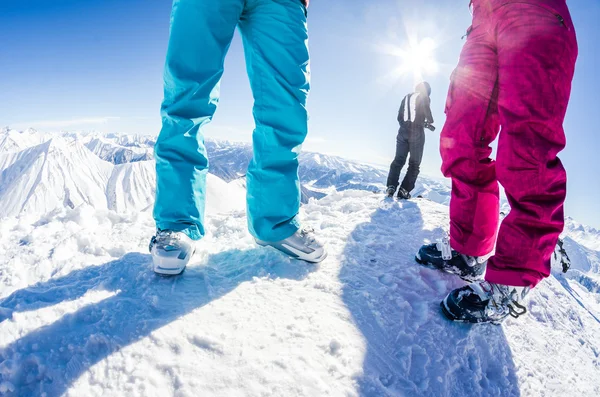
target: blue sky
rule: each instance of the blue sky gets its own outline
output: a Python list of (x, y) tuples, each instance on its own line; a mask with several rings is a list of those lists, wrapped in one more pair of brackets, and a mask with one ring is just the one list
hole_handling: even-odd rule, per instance
[[(0, 50), (0, 124), (23, 129), (31, 126), (42, 130), (77, 129), (132, 133), (155, 134), (160, 130), (159, 108), (162, 95), (162, 71), (168, 34), (170, 2), (166, 0), (5, 0), (0, 3)], [(312, 91), (309, 99), (310, 133), (305, 149), (340, 155), (372, 163), (387, 164), (392, 160), (397, 129), (396, 114), (401, 99), (414, 85), (413, 75), (395, 76), (393, 72), (401, 66), (403, 60), (385, 53), (384, 48), (406, 46), (409, 32), (420, 39), (431, 37), (437, 45), (434, 55), (439, 65), (437, 73), (423, 76), (432, 84), (432, 108), (438, 132), (428, 134), (422, 172), (439, 177), (438, 133), (444, 121), (443, 109), (450, 73), (456, 63), (463, 42), (460, 38), (471, 22), (466, 0), (377, 0), (313, 0), (309, 12), (310, 43), (312, 60)], [(600, 228), (600, 211), (597, 204), (600, 193), (600, 134), (596, 125), (600, 95), (598, 64), (600, 2), (596, 0), (569, 1), (578, 36), (580, 51), (570, 106), (565, 124), (569, 144), (561, 156), (569, 175), (567, 214), (584, 223)], [(209, 137), (249, 141), (253, 125), (251, 113), (252, 99), (246, 75), (240, 37), (236, 36), (227, 59), (220, 106), (213, 123), (206, 131)]]

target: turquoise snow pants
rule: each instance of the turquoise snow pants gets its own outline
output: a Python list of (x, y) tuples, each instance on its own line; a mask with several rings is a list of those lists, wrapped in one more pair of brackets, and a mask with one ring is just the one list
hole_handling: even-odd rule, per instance
[(309, 60), (306, 9), (300, 0), (175, 0), (172, 9), (170, 33), (164, 77), (164, 99), (161, 110), (163, 125), (155, 146), (157, 182), (154, 218), (159, 229), (182, 231), (193, 239), (200, 239), (204, 234), (204, 217), (206, 182), (208, 160), (201, 128), (211, 121), (219, 100), (219, 89), (226, 54), (238, 25), (242, 35), (247, 68), (254, 97), (253, 113), (256, 125), (253, 135), (253, 158), (247, 171), (247, 206), (249, 230), (253, 236), (266, 241), (277, 241), (289, 237), (298, 230), (297, 216), (300, 204), (300, 186), (298, 174), (298, 155), (307, 133), (307, 112), (305, 106), (309, 88)]

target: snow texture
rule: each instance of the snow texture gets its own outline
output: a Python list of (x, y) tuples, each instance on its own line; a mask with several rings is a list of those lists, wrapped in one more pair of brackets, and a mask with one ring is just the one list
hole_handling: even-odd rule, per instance
[[(25, 204), (26, 210), (5, 215), (0, 222), (0, 396), (517, 396), (600, 396), (600, 299), (598, 286), (600, 255), (592, 229), (569, 221), (564, 239), (574, 267), (564, 276), (559, 267), (529, 295), (527, 316), (502, 324), (472, 326), (448, 322), (439, 312), (439, 302), (451, 289), (464, 285), (458, 278), (416, 265), (413, 255), (421, 244), (439, 239), (448, 226), (447, 185), (424, 178), (419, 188), (431, 200), (387, 201), (367, 190), (332, 189), (320, 200), (311, 199), (301, 210), (301, 219), (315, 229), (328, 248), (330, 255), (319, 267), (292, 260), (273, 250), (256, 246), (247, 231), (242, 184), (236, 178), (229, 183), (210, 175), (206, 235), (184, 275), (167, 279), (153, 274), (147, 246), (155, 227), (149, 210), (154, 180), (152, 161), (138, 161), (116, 165), (94, 157), (84, 143), (61, 135), (49, 143), (30, 140), (1, 153), (0, 208)], [(19, 188), (28, 188), (35, 198), (24, 199)], [(328, 156), (313, 157), (316, 165), (328, 163)], [(40, 179), (32, 191), (29, 180)], [(29, 177), (20, 179), (18, 169)]]

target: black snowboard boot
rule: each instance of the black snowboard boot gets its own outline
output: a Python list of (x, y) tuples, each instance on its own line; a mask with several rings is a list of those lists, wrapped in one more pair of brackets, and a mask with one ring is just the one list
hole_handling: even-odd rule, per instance
[(457, 275), (464, 280), (468, 282), (473, 282), (483, 279), (487, 262), (489, 256), (481, 257), (468, 256), (459, 253), (451, 248), (447, 237), (440, 242), (422, 246), (416, 255), (415, 260), (421, 265)]
[(521, 316), (527, 312), (526, 307), (521, 304), (531, 288), (527, 287), (519, 287), (490, 283), (486, 281), (479, 281), (454, 290), (440, 303), (443, 314), (449, 319), (453, 321), (473, 323), (490, 323), (499, 324), (510, 315), (514, 318)]
[(392, 198), (394, 196), (396, 189), (396, 187), (394, 186), (388, 186), (386, 190), (386, 196)]
[(411, 197), (410, 193), (404, 188), (402, 187), (400, 187), (398, 191), (397, 198), (400, 199), (410, 199)]

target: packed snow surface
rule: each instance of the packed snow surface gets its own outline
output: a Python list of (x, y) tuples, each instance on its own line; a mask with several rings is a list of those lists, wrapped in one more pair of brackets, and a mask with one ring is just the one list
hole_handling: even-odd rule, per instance
[[(257, 246), (247, 230), (242, 184), (212, 176), (209, 185), (206, 236), (198, 245), (198, 251), (183, 276), (167, 278), (154, 275), (147, 246), (154, 229), (150, 208), (154, 178), (152, 161), (138, 161), (120, 164), (90, 158), (85, 142), (40, 142), (28, 138), (27, 145), (0, 155), (2, 163), (32, 172), (32, 178), (18, 178), (18, 172), (1, 171), (0, 207), (12, 202), (4, 186), (18, 191), (36, 176), (44, 183), (31, 193), (64, 200), (49, 210), (35, 207), (31, 199), (23, 201), (34, 210), (4, 216), (0, 221), (0, 396), (524, 396), (600, 396), (600, 253), (592, 230), (570, 220), (564, 239), (574, 267), (564, 276), (559, 267), (530, 294), (527, 316), (505, 321), (501, 326), (453, 324), (440, 315), (439, 302), (452, 289), (463, 285), (461, 279), (418, 266), (413, 257), (420, 245), (440, 238), (448, 226), (448, 187), (423, 177), (419, 189), (431, 198), (399, 202), (383, 200), (381, 195), (364, 190), (333, 189), (321, 200), (312, 199), (302, 207), (300, 216), (328, 246), (329, 256), (319, 267), (292, 260), (274, 250)], [(320, 155), (314, 167), (328, 163), (328, 156)], [(67, 186), (69, 191), (70, 206), (65, 201)]]

